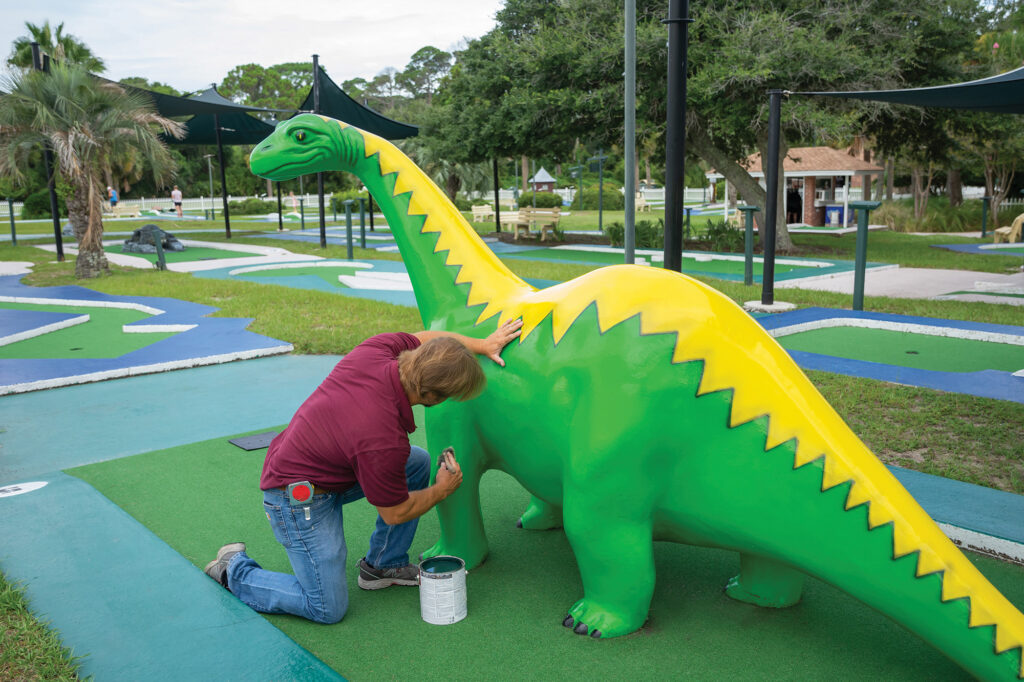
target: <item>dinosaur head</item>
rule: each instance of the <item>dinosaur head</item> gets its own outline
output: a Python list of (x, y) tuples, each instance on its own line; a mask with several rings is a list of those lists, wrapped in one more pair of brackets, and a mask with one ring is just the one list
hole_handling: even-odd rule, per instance
[(274, 132), (254, 149), (250, 156), (251, 171), (256, 175), (275, 181), (287, 180), (302, 175), (332, 170), (350, 170), (345, 160), (355, 161), (355, 156), (345, 143), (342, 133), (344, 124), (334, 119), (312, 114), (301, 114), (278, 124)]

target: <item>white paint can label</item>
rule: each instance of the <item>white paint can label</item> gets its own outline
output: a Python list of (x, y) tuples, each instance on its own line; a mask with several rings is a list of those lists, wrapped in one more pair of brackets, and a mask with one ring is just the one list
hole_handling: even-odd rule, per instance
[(462, 620), (467, 616), (467, 600), (465, 563), (456, 556), (437, 556), (425, 560), (419, 564), (421, 616), (428, 624), (443, 625), (453, 624)]

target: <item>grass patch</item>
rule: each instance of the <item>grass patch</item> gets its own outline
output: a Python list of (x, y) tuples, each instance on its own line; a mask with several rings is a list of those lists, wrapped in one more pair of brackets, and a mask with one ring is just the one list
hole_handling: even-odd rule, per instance
[[(969, 238), (939, 234), (925, 236), (886, 231), (875, 231), (868, 235), (867, 261), (898, 264), (902, 267), (966, 270), (1006, 274), (1019, 271), (1024, 262), (1024, 255), (996, 255), (961, 253), (935, 247), (931, 245), (954, 244), (990, 244), (992, 239)], [(839, 236), (796, 234), (792, 235), (793, 244), (800, 250), (813, 251), (816, 256), (848, 260), (855, 259), (856, 234)]]
[(1020, 437), (1020, 428), (1024, 421), (1024, 404), (892, 384), (885, 382), (818, 371), (806, 371), (808, 377), (853, 430), (882, 461), (910, 469), (1024, 495), (1024, 444)]
[(75, 657), (71, 651), (63, 646), (57, 634), (31, 614), (24, 596), (24, 589), (10, 583), (0, 572), (0, 679), (5, 680), (31, 682), (42, 680), (52, 681), (79, 680), (77, 672), (79, 657)]

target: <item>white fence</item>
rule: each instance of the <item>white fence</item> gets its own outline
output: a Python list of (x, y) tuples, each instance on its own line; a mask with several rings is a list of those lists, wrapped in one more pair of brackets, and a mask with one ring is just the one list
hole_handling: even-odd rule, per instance
[[(128, 213), (134, 210), (152, 209), (169, 211), (174, 209), (173, 201), (168, 197), (147, 198), (142, 197), (138, 199), (129, 199), (118, 202), (118, 206)], [(196, 213), (205, 211), (213, 208), (218, 214), (222, 211), (223, 205), (221, 196), (212, 197), (201, 196), (196, 198), (183, 198), (182, 207), (184, 211)], [(318, 195), (308, 193), (304, 195), (296, 195), (296, 203), (307, 209), (318, 206)], [(276, 202), (276, 194), (269, 197), (263, 195), (241, 196), (229, 195), (228, 201), (239, 201), (253, 198)], [(291, 196), (282, 194), (282, 211), (287, 212), (293, 210)], [(9, 219), (8, 203), (0, 197), (0, 218)], [(19, 220), (23, 207), (23, 202), (13, 202), (15, 218)], [(330, 211), (330, 195), (325, 193), (325, 207)], [(104, 211), (110, 210), (104, 202)]]

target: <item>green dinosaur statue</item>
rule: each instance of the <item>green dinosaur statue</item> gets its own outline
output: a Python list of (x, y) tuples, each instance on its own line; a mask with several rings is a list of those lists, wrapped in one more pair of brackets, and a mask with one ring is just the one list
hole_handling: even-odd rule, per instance
[(275, 181), (326, 170), (347, 170), (359, 176), (383, 209), (408, 269), (425, 327), (482, 336), (508, 320), (523, 318), (522, 337), (504, 350), (505, 369), (486, 362), (487, 389), (476, 401), (443, 404), (427, 411), (428, 442), (434, 452), (451, 444), (459, 454), (465, 482), (438, 510), (442, 537), (425, 555), (454, 554), (474, 568), (488, 553), (479, 502), (479, 478), (493, 467), (513, 475), (533, 496), (519, 523), (528, 530), (564, 526), (580, 569), (585, 595), (570, 608), (564, 624), (581, 634), (609, 638), (631, 633), (644, 625), (654, 589), (653, 539), (737, 550), (741, 569), (725, 588), (731, 598), (763, 606), (786, 607), (799, 601), (805, 573), (839, 587), (917, 633), (980, 679), (1015, 679), (1023, 676), (1024, 616), (981, 575), (825, 401), (784, 350), (733, 302), (705, 284), (664, 269), (624, 265), (603, 268), (546, 290), (535, 290), (506, 268), (429, 178), (390, 142), (333, 119), (306, 114), (282, 123), (250, 156), (252, 172)]

